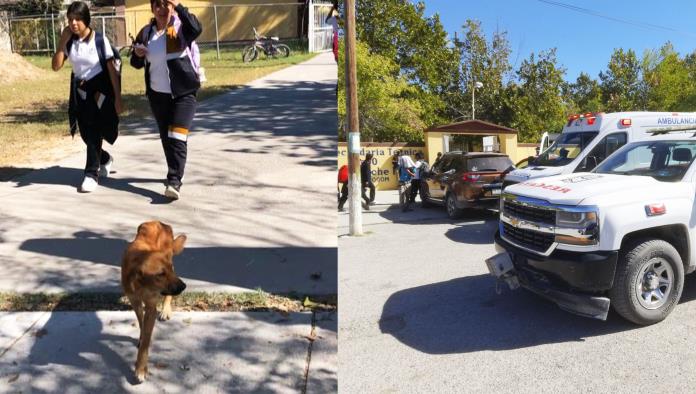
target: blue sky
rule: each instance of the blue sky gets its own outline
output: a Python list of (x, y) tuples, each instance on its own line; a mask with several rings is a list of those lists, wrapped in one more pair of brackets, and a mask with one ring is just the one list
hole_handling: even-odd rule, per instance
[[(461, 27), (467, 18), (479, 20), (488, 40), (495, 30), (507, 31), (512, 52), (510, 60), (515, 68), (531, 53), (556, 47), (558, 62), (567, 69), (566, 80), (573, 82), (582, 70), (597, 79), (600, 71), (605, 70), (614, 48), (634, 49), (640, 58), (646, 49), (657, 49), (668, 41), (672, 42), (676, 50), (682, 55), (693, 52), (696, 48), (696, 1), (690, 0), (655, 1), (646, 0), (465, 0), (424, 0), (427, 16), (438, 13), (445, 28), (452, 37), (456, 30), (461, 34)], [(584, 12), (578, 12), (563, 6), (583, 8)], [(548, 3), (561, 3), (564, 5), (552, 5)]]

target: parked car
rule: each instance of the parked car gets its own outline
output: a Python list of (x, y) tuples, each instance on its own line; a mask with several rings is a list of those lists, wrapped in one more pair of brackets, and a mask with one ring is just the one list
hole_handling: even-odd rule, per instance
[(448, 152), (442, 156), (441, 160), (434, 166), (421, 184), (421, 196), (424, 206), (433, 205), (445, 206), (449, 217), (454, 218), (459, 217), (464, 209), (475, 208), (481, 209), (492, 208), (497, 208), (502, 186), (502, 179), (507, 172), (515, 166), (507, 155), (498, 153)]

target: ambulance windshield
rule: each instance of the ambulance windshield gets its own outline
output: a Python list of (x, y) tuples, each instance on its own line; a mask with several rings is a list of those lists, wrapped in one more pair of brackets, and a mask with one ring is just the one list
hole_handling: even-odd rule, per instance
[(586, 132), (562, 133), (553, 144), (530, 164), (534, 166), (545, 166), (554, 167), (563, 166), (569, 163), (577, 157), (589, 144), (593, 139), (597, 136), (598, 132)]
[(612, 174), (649, 176), (659, 181), (670, 182), (676, 182), (681, 180), (696, 156), (696, 140), (669, 140), (667, 141), (645, 141), (627, 145), (613, 154), (596, 168), (594, 172)]

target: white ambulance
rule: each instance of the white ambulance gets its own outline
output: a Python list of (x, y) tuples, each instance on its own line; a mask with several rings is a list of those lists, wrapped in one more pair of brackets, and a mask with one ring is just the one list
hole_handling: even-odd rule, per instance
[[(641, 325), (656, 323), (665, 318), (679, 302), (684, 284), (684, 275), (696, 271), (696, 124), (696, 117), (670, 114), (653, 120), (657, 127), (639, 127), (645, 136), (622, 147), (589, 173), (566, 174), (523, 182), (507, 187), (501, 196), (499, 230), (494, 239), (499, 254), (487, 260), (489, 270), (495, 276), (504, 280), (513, 288), (522, 286), (553, 301), (563, 309), (584, 316), (606, 319), (610, 304), (624, 318)], [(624, 114), (617, 119), (631, 119), (633, 123), (637, 117)]]
[(646, 112), (621, 112), (619, 113), (589, 113), (574, 115), (569, 118), (561, 133), (553, 144), (526, 167), (522, 169), (513, 170), (504, 178), (503, 187), (522, 182), (532, 179), (576, 172), (589, 172), (617, 149), (629, 142), (643, 139), (648, 135), (645, 130), (663, 127), (678, 126), (696, 126), (696, 113)]

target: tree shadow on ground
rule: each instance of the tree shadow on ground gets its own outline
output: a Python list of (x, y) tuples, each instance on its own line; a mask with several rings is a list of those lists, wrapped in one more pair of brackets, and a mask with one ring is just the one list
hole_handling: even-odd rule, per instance
[[(296, 292), (307, 294), (337, 294), (337, 249), (330, 247), (186, 247), (182, 254), (175, 257), (174, 262), (177, 274), (185, 280), (195, 280), (225, 286), (233, 286), (252, 290), (259, 288), (267, 292), (277, 294), (288, 294)], [(74, 238), (40, 239), (30, 239), (23, 242), (19, 248), (21, 250), (109, 266), (120, 267), (122, 256), (128, 242), (122, 239), (110, 238), (97, 233), (83, 231), (74, 233)], [(93, 291), (97, 290), (120, 291), (120, 277), (102, 278), (98, 281), (91, 279), (91, 271), (83, 269), (77, 270), (66, 270), (54, 273), (49, 277), (44, 278), (46, 284), (92, 283), (91, 288), (85, 286), (83, 291)], [(304, 291), (297, 291), (301, 285)], [(9, 271), (14, 268), (6, 267)]]
[[(265, 80), (265, 85), (257, 87), (246, 86), (228, 91), (224, 94), (199, 103), (192, 127), (192, 139), (196, 134), (209, 133), (240, 133), (244, 135), (252, 135), (256, 133), (269, 133), (275, 136), (323, 136), (336, 138), (337, 128), (336, 101), (334, 92), (335, 82), (314, 82), (300, 81), (296, 82)], [(157, 129), (153, 120), (150, 116), (138, 118), (131, 117), (125, 120), (123, 129), (125, 134), (133, 134), (138, 135), (152, 133)]]
[[(311, 315), (304, 313), (285, 315), (269, 312), (219, 314), (207, 313), (175, 314), (171, 321), (156, 323), (150, 354), (148, 379), (136, 389), (140, 392), (209, 392), (265, 392), (298, 390), (303, 386), (308, 344), (307, 338), (311, 329)], [(53, 312), (46, 315), (36, 314), (37, 321), (21, 339), (13, 344), (0, 362), (5, 388), (20, 392), (44, 393), (67, 392), (129, 392), (135, 390), (134, 364), (136, 357), (139, 331), (133, 311), (123, 312)], [(11, 382), (5, 382), (6, 375), (16, 376)]]

